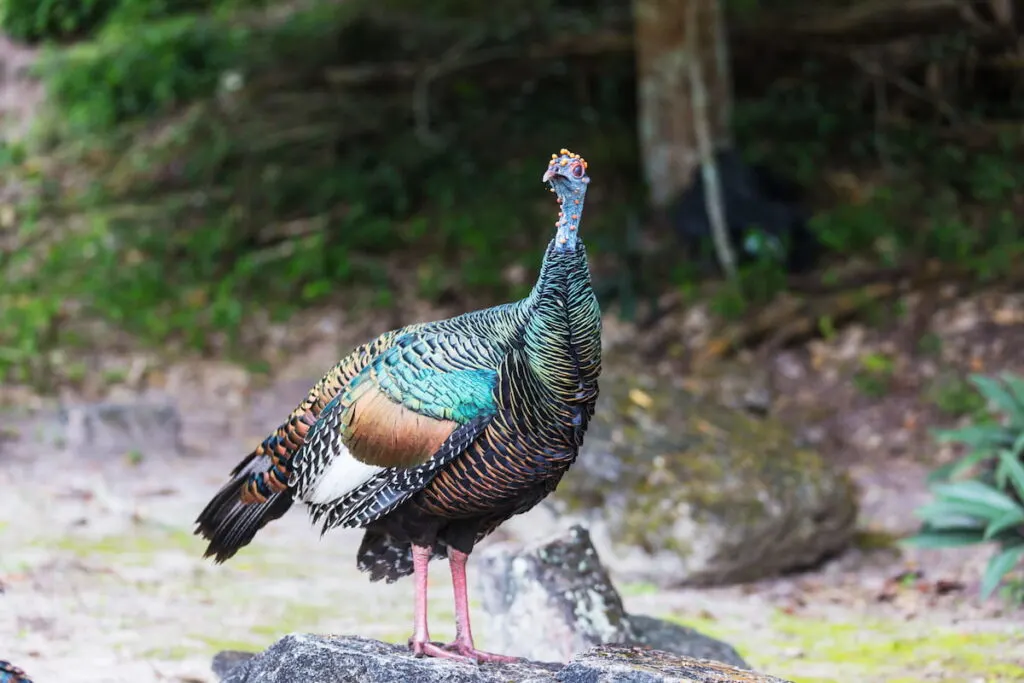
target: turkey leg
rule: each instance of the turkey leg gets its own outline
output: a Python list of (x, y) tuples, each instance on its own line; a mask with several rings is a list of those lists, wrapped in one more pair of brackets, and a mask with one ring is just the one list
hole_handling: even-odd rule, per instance
[(455, 609), (456, 613), (456, 638), (454, 642), (446, 646), (447, 650), (480, 662), (516, 662), (518, 658), (490, 653), (478, 650), (474, 646), (474, 641), (471, 629), (466, 578), (466, 563), (468, 558), (466, 554), (449, 547), (448, 553), (453, 584)]
[(427, 595), (428, 567), (432, 551), (430, 547), (412, 545), (415, 587), (414, 629), (413, 634), (409, 641), (409, 646), (416, 657), (426, 656), (452, 659), (469, 663), (476, 663), (475, 659), (451, 651), (441, 644), (430, 641), (427, 614)]

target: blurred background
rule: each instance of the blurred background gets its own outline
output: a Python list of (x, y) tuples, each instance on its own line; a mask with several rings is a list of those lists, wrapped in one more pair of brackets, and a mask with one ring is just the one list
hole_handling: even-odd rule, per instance
[[(292, 629), (348, 632), (405, 642), (409, 585), (371, 587), (354, 571), (355, 536), (318, 537), (299, 513), (281, 522), (231, 567), (205, 564), (189, 523), (233, 463), (275, 426), (322, 373), (355, 344), (388, 329), (516, 299), (528, 293), (552, 230), (554, 205), (539, 179), (551, 154), (564, 146), (586, 157), (593, 182), (582, 227), (605, 320), (605, 380), (590, 449), (552, 502), (556, 529), (574, 515), (589, 524), (627, 606), (689, 625), (734, 644), (752, 666), (797, 681), (1024, 681), (1024, 465), (1024, 297), (1020, 293), (1024, 247), (1024, 7), (1012, 0), (440, 0), (428, 4), (401, 0), (5, 0), (0, 3), (0, 532), (0, 652), (42, 680), (209, 680), (208, 656), (223, 648), (260, 649)], [(530, 539), (542, 525), (531, 517), (505, 537)], [(607, 476), (618, 467), (635, 475), (628, 487)]]

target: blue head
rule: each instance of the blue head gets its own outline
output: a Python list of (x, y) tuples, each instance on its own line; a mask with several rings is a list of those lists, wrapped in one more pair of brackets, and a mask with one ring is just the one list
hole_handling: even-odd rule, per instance
[(586, 191), (590, 181), (587, 171), (587, 163), (581, 156), (563, 148), (559, 154), (553, 154), (541, 181), (548, 183), (552, 192), (556, 194), (557, 200), (561, 207), (556, 225), (556, 246), (562, 250), (575, 251), (578, 240), (578, 232)]

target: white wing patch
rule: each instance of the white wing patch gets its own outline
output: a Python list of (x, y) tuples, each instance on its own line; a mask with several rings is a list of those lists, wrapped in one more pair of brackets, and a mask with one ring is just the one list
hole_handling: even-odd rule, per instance
[(301, 499), (308, 504), (326, 504), (345, 497), (385, 470), (385, 468), (365, 464), (355, 459), (343, 445), (337, 444), (338, 450), (310, 488), (301, 494)]

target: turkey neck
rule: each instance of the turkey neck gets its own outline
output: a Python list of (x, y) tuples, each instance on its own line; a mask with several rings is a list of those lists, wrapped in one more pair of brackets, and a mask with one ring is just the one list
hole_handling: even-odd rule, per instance
[(582, 246), (582, 241), (579, 237), (579, 229), (586, 192), (586, 186), (569, 188), (560, 185), (556, 190), (560, 209), (556, 223), (556, 233), (554, 244), (557, 250), (571, 252)]
[(601, 322), (599, 305), (592, 288), (588, 261), (584, 245), (577, 235), (573, 234), (572, 249), (560, 241), (561, 234), (556, 234), (546, 251), (538, 280), (525, 302), (529, 312), (524, 331), (525, 352), (531, 367), (544, 384), (565, 402), (574, 403), (588, 400), (596, 390), (596, 381), (600, 371), (600, 340)]

